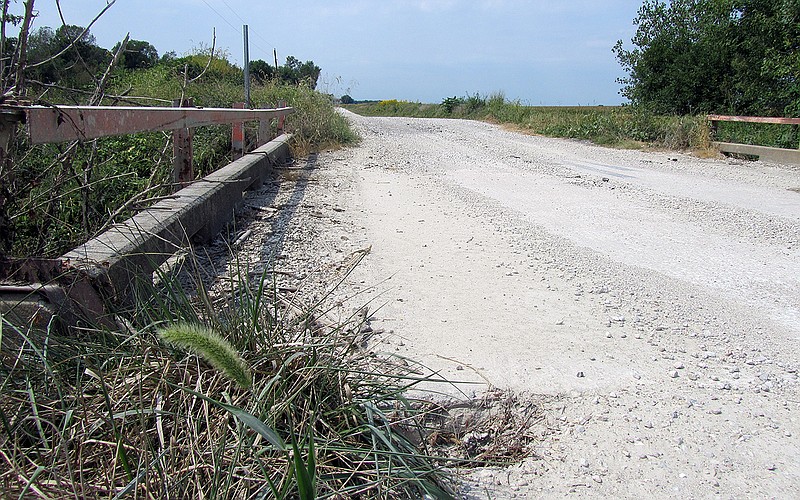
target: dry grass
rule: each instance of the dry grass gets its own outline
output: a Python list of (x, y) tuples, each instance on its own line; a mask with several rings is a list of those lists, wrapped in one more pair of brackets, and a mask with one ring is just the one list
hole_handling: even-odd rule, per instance
[[(405, 393), (420, 382), (439, 379), (417, 375), (423, 368), (408, 360), (378, 358), (359, 347), (361, 317), (339, 326), (319, 321), (314, 311), (305, 309), (279, 293), (262, 277), (253, 281), (243, 280), (223, 303), (205, 304), (202, 292), (191, 298), (162, 276), (167, 288), (149, 293), (136, 312), (118, 316), (114, 331), (91, 328), (63, 333), (54, 324), (44, 330), (16, 328), (3, 318), (3, 346), (18, 346), (10, 352), (4, 348), (0, 394), (0, 486), (7, 496), (61, 498), (121, 498), (128, 495), (157, 498), (366, 498), (449, 497), (452, 490), (443, 468), (450, 462), (431, 456), (396, 430), (391, 417), (400, 409), (414, 420), (426, 410)], [(166, 346), (155, 333), (160, 327), (178, 322), (198, 322), (217, 332), (240, 353), (253, 377), (252, 387), (247, 390), (197, 356)]]

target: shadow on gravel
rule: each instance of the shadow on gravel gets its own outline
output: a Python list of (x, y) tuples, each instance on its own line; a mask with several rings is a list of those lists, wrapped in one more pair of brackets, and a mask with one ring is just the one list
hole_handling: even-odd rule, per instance
[[(287, 232), (290, 222), (295, 215), (304, 198), (309, 181), (309, 172), (317, 167), (317, 153), (309, 155), (304, 166), (279, 169), (276, 176), (279, 184), (294, 182), (294, 188), (288, 199), (283, 205), (276, 207), (278, 213), (272, 222), (271, 235), (265, 242), (261, 249), (260, 256), (265, 267), (269, 269), (274, 267), (275, 261), (284, 257), (282, 253), (286, 242)], [(276, 191), (272, 198), (274, 201), (278, 186), (276, 186)]]
[[(283, 258), (282, 254), (286, 241), (289, 226), (305, 196), (310, 171), (316, 168), (317, 154), (312, 154), (305, 161), (304, 166), (275, 166), (274, 174), (257, 190), (245, 192), (242, 208), (237, 210), (236, 216), (211, 243), (194, 247), (194, 257), (186, 259), (176, 270), (184, 289), (192, 296), (199, 283), (208, 291), (219, 277), (230, 273), (231, 266), (236, 269), (243, 265), (271, 269), (277, 260)], [(262, 236), (248, 233), (262, 231), (268, 226), (269, 235), (260, 249), (248, 256), (237, 253), (237, 240)], [(274, 205), (282, 189), (287, 190), (291, 189), (291, 193), (287, 201), (279, 206)], [(259, 223), (259, 213), (274, 211), (269, 226)], [(231, 262), (237, 258), (241, 262)]]

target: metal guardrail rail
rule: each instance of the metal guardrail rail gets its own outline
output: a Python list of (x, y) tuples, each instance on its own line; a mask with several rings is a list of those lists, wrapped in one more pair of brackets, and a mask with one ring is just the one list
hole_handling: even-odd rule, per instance
[(182, 107), (132, 107), (86, 106), (31, 106), (23, 109), (31, 143), (38, 144), (91, 139), (149, 131), (168, 131), (212, 125), (237, 123), (257, 120), (262, 123), (292, 113), (293, 109), (289, 107), (269, 109), (245, 109)]
[[(192, 240), (208, 241), (232, 218), (235, 207), (241, 204), (243, 191), (260, 185), (274, 166), (285, 163), (290, 157), (289, 142), (292, 136), (282, 133), (284, 118), (294, 110), (289, 107), (261, 109), (194, 108), (190, 102), (176, 102), (174, 108), (160, 107), (50, 106), (0, 105), (0, 162), (7, 161), (8, 146), (18, 124), (25, 123), (30, 140), (35, 144), (80, 140), (150, 131), (173, 131), (175, 179), (180, 189), (171, 197), (155, 204), (57, 259), (9, 259), (0, 257), (0, 315), (16, 319), (18, 324), (47, 325), (56, 315), (67, 327), (79, 324), (83, 318), (92, 318), (101, 324), (110, 321), (105, 308), (108, 303), (130, 303), (136, 293), (137, 280), (152, 279), (152, 272), (172, 254)], [(233, 123), (232, 146), (241, 148), (233, 162), (195, 182), (191, 161), (191, 130), (195, 127)], [(256, 150), (246, 156), (242, 122), (258, 120), (260, 124)], [(268, 135), (272, 119), (277, 119), (280, 136), (269, 142)]]
[(797, 137), (797, 129), (800, 124), (800, 118), (735, 116), (721, 115), (708, 115), (707, 119), (711, 124), (712, 145), (718, 148), (721, 152), (755, 156), (761, 159), (782, 163), (800, 164), (800, 149), (790, 149), (714, 141), (713, 139), (717, 132), (718, 122), (736, 122), (770, 124), (791, 125), (795, 130), (795, 137)]
[(13, 129), (20, 122), (24, 122), (31, 144), (55, 143), (76, 140), (87, 140), (142, 132), (173, 131), (174, 180), (177, 186), (181, 186), (195, 179), (192, 161), (192, 129), (210, 125), (233, 124), (232, 143), (235, 156), (241, 156), (246, 152), (242, 124), (249, 121), (260, 121), (256, 146), (261, 146), (269, 141), (269, 125), (274, 118), (278, 120), (278, 134), (282, 134), (285, 117), (294, 112), (292, 107), (284, 107), (261, 109), (211, 108), (193, 107), (191, 99), (182, 101), (176, 100), (173, 107), (71, 106), (24, 106), (12, 105), (0, 106), (0, 162), (4, 158)]

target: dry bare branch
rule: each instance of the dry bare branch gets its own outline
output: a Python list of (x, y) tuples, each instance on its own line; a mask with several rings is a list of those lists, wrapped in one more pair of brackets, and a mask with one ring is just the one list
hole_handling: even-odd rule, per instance
[[(28, 0), (25, 5), (25, 13), (22, 27), (21, 27), (15, 61), (17, 69), (14, 88), (18, 94), (22, 93), (24, 82), (24, 72), (26, 65), (27, 42), (33, 11), (34, 0)], [(12, 61), (12, 67), (15, 65)]]
[[(99, 18), (115, 4), (116, 0), (110, 0), (106, 6), (102, 9), (84, 29), (73, 41), (62, 50), (56, 54), (42, 61), (28, 65), (24, 68), (34, 68), (48, 63), (56, 59), (74, 47), (90, 29)], [(32, 5), (33, 0), (29, 0)]]
[(97, 85), (93, 95), (90, 99), (88, 105), (93, 106), (98, 105), (102, 100), (107, 83), (112, 71), (125, 51), (130, 38), (130, 33), (127, 33), (113, 57), (106, 70)]

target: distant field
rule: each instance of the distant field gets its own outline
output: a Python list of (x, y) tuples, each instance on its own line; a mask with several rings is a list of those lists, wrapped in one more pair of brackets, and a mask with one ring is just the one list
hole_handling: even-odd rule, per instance
[(683, 149), (705, 150), (709, 148), (708, 126), (704, 117), (666, 117), (640, 112), (624, 106), (525, 106), (516, 101), (508, 101), (501, 95), (482, 97), (477, 95), (464, 98), (447, 98), (440, 104), (431, 104), (394, 100), (348, 105), (344, 108), (365, 116), (389, 116), (457, 118), (484, 120), (511, 126), (525, 132), (549, 136), (589, 140), (598, 144), (620, 147), (635, 148), (650, 146)]
[[(394, 100), (388, 100), (343, 106), (351, 111), (366, 116), (394, 116), (440, 118), (460, 118), (490, 121), (517, 128), (525, 132), (549, 136), (589, 140), (598, 144), (624, 148), (661, 147), (672, 149), (689, 149), (702, 152), (710, 151), (709, 126), (704, 116), (660, 116), (623, 106), (525, 106), (515, 101), (507, 101), (501, 94), (484, 97), (476, 95), (463, 98), (447, 98), (440, 104), (434, 104)], [(800, 142), (797, 127), (757, 124), (720, 122), (716, 140), (785, 148), (797, 148)]]

